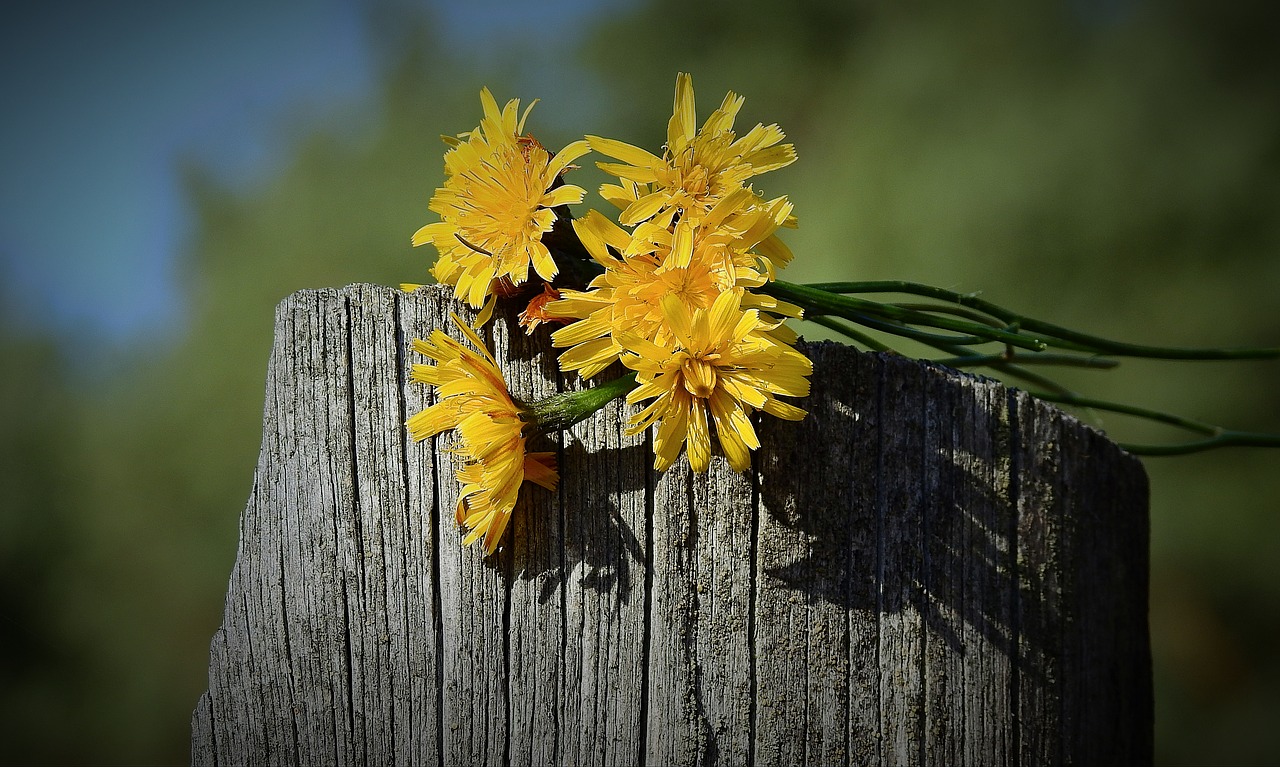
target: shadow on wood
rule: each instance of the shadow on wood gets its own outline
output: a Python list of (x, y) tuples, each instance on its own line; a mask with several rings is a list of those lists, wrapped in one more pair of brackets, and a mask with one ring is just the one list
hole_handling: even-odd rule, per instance
[[(649, 442), (623, 437), (624, 405), (615, 402), (559, 439), (560, 490), (526, 487), (501, 551), (486, 560), (480, 547), (463, 548), (452, 516), (458, 493), (447, 435), (419, 445), (408, 441), (401, 423), (427, 404), (428, 388), (407, 382), (406, 341), (448, 326), (448, 314), (472, 315), (437, 287), (411, 294), (364, 285), (294, 294), (280, 304), (268, 377), (263, 444), (229, 587), (224, 623), (211, 643), (209, 688), (192, 715), (194, 764), (934, 764), (1145, 763), (1151, 761), (1152, 707), (1147, 618), (1147, 486), (1142, 466), (1090, 427), (1014, 389), (931, 365), (824, 343), (804, 347), (815, 363), (808, 418), (796, 423), (763, 417), (753, 473), (736, 474), (718, 457), (707, 474), (692, 474), (683, 458), (667, 473), (654, 473)], [(511, 317), (498, 317), (486, 332), (516, 394), (532, 398), (583, 385), (560, 376), (545, 331), (525, 338)]]

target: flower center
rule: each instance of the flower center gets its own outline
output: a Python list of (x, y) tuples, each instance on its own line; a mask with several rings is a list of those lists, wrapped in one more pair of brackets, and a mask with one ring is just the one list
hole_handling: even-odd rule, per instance
[(681, 187), (690, 196), (695, 198), (705, 194), (708, 190), (709, 186), (709, 174), (705, 167), (701, 165), (695, 165), (686, 169), (681, 180)]
[(720, 355), (713, 353), (699, 354), (686, 357), (681, 367), (685, 388), (693, 396), (704, 399), (709, 398), (715, 389), (717, 381), (716, 368), (714, 364), (718, 359)]
[(650, 291), (650, 301), (655, 307), (659, 305), (663, 295), (670, 294), (679, 297), (684, 304), (692, 309), (708, 308), (718, 293), (718, 288), (709, 269), (703, 268), (686, 268), (676, 267), (659, 272), (658, 291)]

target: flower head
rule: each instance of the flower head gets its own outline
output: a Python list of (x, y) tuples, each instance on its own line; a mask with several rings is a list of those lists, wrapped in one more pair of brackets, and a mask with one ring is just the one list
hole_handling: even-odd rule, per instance
[(666, 470), (686, 445), (692, 470), (704, 473), (710, 464), (711, 423), (732, 469), (743, 472), (750, 467), (750, 451), (760, 446), (749, 416), (756, 409), (789, 420), (799, 420), (806, 412), (778, 400), (776, 396), (807, 397), (812, 364), (803, 354), (763, 332), (758, 310), (741, 311), (741, 291), (722, 292), (709, 308), (690, 310), (672, 295), (664, 298), (660, 306), (673, 333), (669, 342), (662, 344), (624, 335), (622, 363), (637, 372), (638, 387), (627, 396), (631, 405), (647, 399), (654, 400), (629, 420), (628, 434), (634, 435), (659, 422), (654, 441), (655, 469)]
[(600, 194), (623, 208), (618, 220), (626, 226), (652, 220), (664, 228), (670, 226), (678, 213), (685, 226), (695, 226), (725, 198), (746, 187), (747, 179), (791, 164), (796, 157), (793, 145), (780, 143), (785, 135), (777, 125), (757, 125), (739, 138), (732, 127), (744, 99), (731, 92), (698, 130), (691, 76), (681, 72), (677, 77), (673, 111), (668, 127), (667, 144), (661, 157), (621, 141), (594, 136), (587, 136), (591, 149), (621, 162), (598, 164), (600, 168), (624, 181), (624, 186), (605, 185)]
[[(560, 355), (560, 368), (590, 378), (618, 359), (624, 350), (619, 339), (624, 335), (636, 336), (663, 345), (673, 337), (662, 303), (670, 295), (689, 310), (708, 309), (724, 291), (761, 285), (767, 280), (765, 259), (750, 251), (762, 237), (770, 235), (776, 226), (761, 225), (770, 208), (755, 208), (751, 214), (696, 230), (667, 230), (643, 224), (631, 235), (595, 211), (574, 222), (574, 228), (585, 248), (605, 271), (591, 282), (587, 291), (562, 290), (562, 299), (546, 305), (547, 313), (576, 321), (552, 334), (555, 346), (571, 347)], [(796, 317), (800, 310), (766, 296), (744, 293), (740, 299), (748, 307)], [(766, 329), (786, 341), (795, 340), (780, 320), (765, 314)], [(773, 209), (776, 217), (786, 218), (790, 205)]]
[(414, 339), (412, 348), (438, 364), (413, 364), (410, 380), (435, 386), (439, 401), (407, 420), (406, 426), (415, 442), (454, 428), (459, 439), (453, 450), (462, 463), (455, 473), (462, 487), (456, 511), (457, 522), (470, 530), (463, 543), (470, 544), (483, 536), (486, 553), (493, 553), (509, 520), (524, 479), (553, 490), (558, 482), (554, 453), (526, 453), (526, 408), (512, 399), (500, 369), (479, 338), (454, 315), (455, 325), (479, 351), (472, 350), (437, 329), (428, 340)]
[(532, 103), (518, 119), (519, 100), (509, 100), (501, 112), (487, 87), (481, 93), (484, 116), (479, 126), (457, 139), (445, 137), (451, 148), (445, 153), (445, 185), (437, 189), (428, 207), (442, 219), (419, 229), (413, 236), (414, 247), (431, 241), (440, 253), (432, 272), (439, 282), (455, 286), (455, 296), (478, 308), (485, 305), (499, 279), (518, 285), (527, 280), (530, 266), (546, 281), (557, 275), (557, 267), (541, 237), (552, 229), (558, 206), (580, 202), (586, 193), (581, 187), (563, 184), (560, 177), (572, 161), (589, 151), (586, 141), (575, 141), (553, 156), (532, 137), (521, 135)]

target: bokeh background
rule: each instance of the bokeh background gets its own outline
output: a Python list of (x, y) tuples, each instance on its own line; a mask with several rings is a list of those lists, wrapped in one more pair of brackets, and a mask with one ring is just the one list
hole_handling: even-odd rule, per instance
[[(0, 762), (185, 762), (190, 712), (205, 685), (208, 643), (217, 626), (256, 458), (274, 304), (297, 288), (425, 280), (432, 253), (408, 245), (442, 176), (440, 135), (474, 127), (482, 84), (500, 98), (543, 99), (528, 125), (552, 149), (588, 132), (660, 147), (676, 71), (692, 72), (703, 117), (730, 88), (748, 97), (739, 123), (779, 122), (801, 159), (757, 184), (769, 194), (790, 194), (801, 218), (789, 280), (906, 278), (970, 292), (1062, 324), (1142, 342), (1173, 344), (1280, 344), (1280, 30), (1272, 3), (1210, 0), (1044, 0), (1036, 2), (908, 3), (629, 0), (475, 3), (346, 2), (82, 3), (56, 0), (5, 11), (0, 30), (0, 425)], [(1160, 763), (1280, 763), (1280, 451), (1238, 450), (1146, 461), (1152, 482), (1152, 622)], [(1150, 405), (1236, 427), (1280, 431), (1280, 363), (1131, 363), (1075, 381), (1098, 396)], [(1169, 438), (1144, 426), (1109, 417), (1099, 424), (1121, 439)], [(602, 179), (589, 167), (578, 180), (591, 189)]]

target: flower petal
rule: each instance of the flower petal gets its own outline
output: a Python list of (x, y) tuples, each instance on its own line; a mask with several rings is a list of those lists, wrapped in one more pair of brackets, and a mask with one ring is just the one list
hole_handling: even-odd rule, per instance
[(673, 107), (673, 113), (668, 126), (668, 145), (670, 153), (677, 154), (683, 152), (685, 148), (695, 137), (697, 131), (694, 93), (690, 74), (680, 72), (677, 77)]
[(619, 222), (628, 226), (633, 226), (653, 217), (669, 199), (669, 195), (664, 192), (655, 192), (639, 199), (632, 203), (619, 214)]

